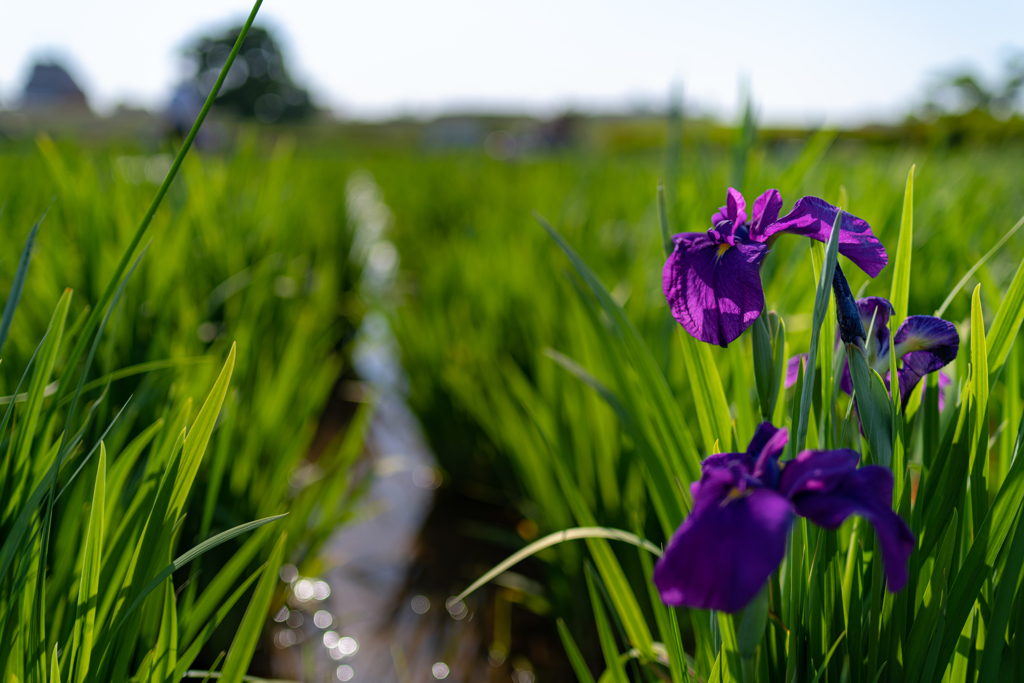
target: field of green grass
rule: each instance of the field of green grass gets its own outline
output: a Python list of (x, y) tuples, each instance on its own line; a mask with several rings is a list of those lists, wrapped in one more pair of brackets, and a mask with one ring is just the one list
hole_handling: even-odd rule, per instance
[[(550, 645), (581, 679), (602, 670), (610, 680), (743, 680), (814, 681), (941, 680), (948, 662), (950, 680), (1016, 680), (1023, 671), (1024, 605), (1020, 604), (1019, 474), (1012, 467), (1022, 410), (1021, 349), (1014, 346), (994, 365), (980, 404), (972, 372), (979, 320), (991, 331), (997, 312), (1012, 322), (1021, 301), (1006, 294), (1024, 257), (1024, 236), (1013, 234), (943, 303), (960, 280), (1024, 215), (1024, 169), (1020, 146), (874, 146), (821, 131), (800, 140), (735, 148), (684, 128), (680, 145), (622, 150), (571, 149), (494, 161), (479, 151), (377, 149), (246, 129), (224, 150), (189, 154), (144, 238), (145, 253), (111, 306), (100, 337), (89, 322), (169, 163), (171, 147), (144, 151), (129, 143), (87, 147), (46, 137), (0, 144), (0, 235), (9, 248), (0, 263), (0, 296), (27, 271), (0, 367), (0, 413), (9, 408), (0, 441), (0, 674), (13, 681), (84, 680), (175, 680), (188, 669), (214, 668), (228, 650), (255, 655), (252, 673), (271, 674), (270, 617), (294, 597), (276, 568), (290, 562), (306, 577), (326, 571), (325, 543), (357, 514), (365, 480), (356, 466), (374, 404), (343, 402), (338, 388), (353, 379), (352, 342), (369, 306), (385, 311), (398, 344), (412, 407), (445, 475), (440, 495), (468, 512), (483, 504), (499, 511), (483, 523), (468, 513), (448, 530), (456, 545), (486, 544), (503, 557), (552, 532), (578, 527), (618, 529), (662, 547), (683, 516), (699, 460), (714, 452), (743, 450), (761, 419), (750, 332), (724, 349), (696, 343), (672, 319), (662, 290), (663, 240), (656, 190), (664, 182), (669, 232), (704, 232), (731, 184), (750, 198), (779, 188), (788, 210), (803, 195), (817, 195), (867, 220), (889, 252), (889, 265), (874, 281), (839, 257), (857, 296), (891, 296), (908, 173), (915, 166), (908, 314), (942, 314), (957, 326), (961, 343), (941, 415), (926, 402), (898, 417), (908, 520), (924, 541), (910, 589), (891, 599), (871, 577), (880, 565), (867, 532), (850, 521), (831, 533), (800, 522), (781, 576), (785, 608), (772, 596), (771, 617), (750, 640), (737, 616), (663, 607), (651, 582), (651, 554), (604, 537), (556, 544), (503, 573), (505, 591), (467, 596), (489, 654), (549, 681), (551, 673), (517, 624), (522, 612), (547, 625)], [(785, 323), (784, 357), (810, 349), (818, 287), (809, 241), (790, 237), (776, 242), (761, 272), (767, 304)], [(346, 199), (347, 182), (368, 172), (381, 190), (400, 264), (393, 286), (370, 302), (363, 278), (368, 256)], [(853, 427), (842, 436), (827, 431), (828, 383), (817, 373), (808, 443), (872, 451)], [(782, 392), (773, 421), (794, 431), (801, 413), (799, 386)], [(445, 591), (456, 596), (490, 567), (454, 561)], [(167, 564), (223, 531), (231, 537), (189, 563)], [(27, 270), (19, 270), (21, 248), (36, 221), (39, 225)], [(976, 590), (957, 589), (957, 568), (978, 577)], [(921, 500), (940, 500), (942, 511), (920, 520)], [(228, 674), (241, 677), (243, 655), (227, 655)], [(951, 561), (935, 536), (957, 540)], [(851, 617), (846, 580), (863, 609)], [(991, 503), (1001, 537), (983, 523)], [(285, 513), (289, 515), (253, 529), (243, 525)], [(963, 480), (954, 480), (952, 464), (963, 458)], [(563, 249), (540, 222), (545, 221), (564, 239)], [(938, 630), (913, 630), (915, 618)]]

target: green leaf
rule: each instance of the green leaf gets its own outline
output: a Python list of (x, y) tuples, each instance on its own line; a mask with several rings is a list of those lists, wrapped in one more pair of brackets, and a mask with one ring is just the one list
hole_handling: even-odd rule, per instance
[(638, 550), (638, 554), (648, 590), (652, 610), (668, 656), (670, 672), (673, 683), (688, 683), (690, 679), (683, 647), (681, 633), (675, 611), (663, 603), (659, 593), (651, 578), (653, 574), (653, 563), (649, 554)]
[(177, 520), (180, 516), (211, 435), (225, 398), (234, 366), (237, 345), (233, 343), (223, 368), (185, 439), (180, 468), (178, 471), (165, 520)]
[(659, 221), (664, 252), (666, 257), (670, 256), (674, 248), (669, 227), (666, 207), (664, 187), (660, 182), (657, 188), (657, 201)]
[(50, 667), (50, 683), (61, 683), (61, 678), (59, 666), (58, 649), (58, 644), (55, 642), (52, 653)]
[(11, 288), (6, 301), (0, 323), (0, 350), (2, 350), (8, 336), (15, 312), (19, 304), (27, 274), (34, 243), (39, 226), (46, 215), (46, 211), (33, 226), (24, 244)]
[(901, 224), (890, 297), (890, 301), (894, 309), (894, 313), (890, 319), (889, 327), (896, 330), (907, 316), (909, 295), (913, 234), (913, 183), (915, 166), (912, 165), (907, 177)]
[(769, 611), (767, 583), (743, 610), (736, 633), (737, 652), (743, 659), (752, 659), (765, 634), (765, 628)]
[(814, 376), (821, 328), (827, 313), (832, 293), (832, 282), (836, 267), (840, 232), (839, 228), (843, 213), (840, 209), (836, 215), (831, 234), (825, 248), (825, 261), (817, 285), (812, 319), (811, 338), (807, 361), (807, 377), (803, 383), (800, 399), (794, 453), (804, 450), (813, 400)]
[(1011, 467), (986, 517), (977, 530), (974, 540), (950, 590), (945, 632), (943, 636), (938, 656), (939, 666), (933, 680), (937, 683), (944, 671), (944, 664), (953, 653), (962, 628), (971, 613), (978, 595), (989, 576), (1009, 532), (1019, 522), (1021, 505), (1024, 495), (1024, 458), (1021, 453), (1021, 448), (1024, 443), (1024, 419), (1018, 433)]
[[(72, 369), (76, 368), (93, 329), (99, 324), (102, 313), (110, 301), (119, 282), (154, 217), (208, 113), (211, 108), (257, 14), (263, 0), (256, 0), (252, 10), (243, 26), (233, 47), (226, 59), (192, 127), (182, 143), (158, 190), (92, 312), (84, 325), (83, 331), (69, 356), (66, 367)], [(69, 392), (70, 382), (61, 387), (61, 398)], [(53, 148), (53, 143), (47, 140), (46, 144)], [(53, 149), (49, 154), (53, 154), (57, 151)]]
[(105, 504), (106, 496), (106, 454), (105, 445), (101, 442), (96, 475), (91, 503), (89, 524), (86, 532), (85, 551), (82, 557), (82, 566), (73, 635), (72, 652), (77, 654), (77, 660), (73, 658), (68, 678), (78, 683), (84, 682), (88, 676), (94, 639), (99, 593), (99, 583), (101, 571), (101, 562), (104, 545)]
[(287, 533), (282, 533), (271, 552), (270, 557), (229, 649), (221, 674), (221, 683), (241, 683), (246, 673), (265, 623), (278, 579), (278, 575), (284, 556)]
[(681, 521), (692, 505), (688, 493), (673, 485), (673, 477), (670, 463), (666, 463), (652, 447), (634, 415), (629, 411), (618, 397), (587, 370), (565, 355), (547, 348), (545, 354), (598, 393), (613, 410), (626, 431), (634, 441), (636, 448), (648, 468), (651, 487), (649, 491), (666, 534), (670, 534)]
[(847, 355), (861, 422), (871, 448), (872, 463), (890, 467), (892, 456), (892, 439), (891, 435), (892, 421), (890, 396), (880, 376), (868, 366), (863, 350), (853, 344), (846, 344)]
[(562, 619), (558, 618), (556, 622), (560, 638), (566, 651), (567, 656), (579, 683), (595, 683), (594, 679), (588, 667), (571, 634)]
[(622, 541), (639, 547), (659, 557), (662, 553), (660, 549), (652, 543), (632, 533), (623, 530), (594, 526), (596, 527), (580, 527), (552, 533), (532, 543), (518, 551), (487, 572), (457, 596), (451, 599), (452, 603), (460, 601), (495, 577), (504, 572), (519, 562), (547, 548), (566, 541), (588, 539), (605, 539)]
[(174, 681), (181, 680), (215, 630), (228, 614), (232, 608), (253, 583), (262, 573), (266, 566), (265, 563), (247, 578), (227, 599), (221, 601), (216, 612), (210, 620), (205, 623), (190, 645), (179, 657), (174, 673)]
[(176, 603), (172, 578), (168, 577), (165, 581), (163, 608), (157, 641), (153, 651), (151, 678), (152, 683), (163, 683), (175, 670), (177, 662), (178, 639)]
[(991, 385), (1007, 358), (1016, 336), (1024, 319), (1024, 261), (1023, 259), (1006, 293), (999, 306), (998, 310), (986, 337), (986, 343), (988, 350), (989, 381)]
[(924, 590), (922, 603), (917, 612), (907, 639), (905, 653), (905, 667), (906, 683), (917, 683), (921, 676), (931, 642), (940, 637), (945, 603), (948, 592), (950, 573), (958, 526), (958, 516), (955, 510), (942, 536), (942, 541), (934, 561), (928, 585)]
[(710, 454), (715, 443), (719, 444), (718, 452), (728, 452), (732, 450), (732, 433), (730, 415), (728, 404), (714, 358), (709, 345), (696, 339), (680, 328), (679, 335), (683, 351), (684, 362), (688, 375), (688, 383), (693, 392), (695, 408), (706, 452)]
[(142, 602), (146, 596), (171, 574), (203, 554), (229, 540), (286, 516), (286, 513), (239, 525), (231, 529), (216, 535), (197, 545), (177, 558), (154, 577), (140, 592), (138, 596), (125, 612), (122, 623), (129, 618)]
[[(1014, 604), (1024, 561), (1024, 525), (1018, 521), (1012, 539), (1007, 557), (994, 588), (991, 617), (986, 624), (987, 637), (981, 662), (978, 683), (996, 683), (999, 679), (999, 673), (1005, 641), (1003, 635), (1006, 631)], [(1018, 630), (1017, 638), (1024, 636)]]
[(774, 408), (774, 399), (778, 395), (772, 396), (773, 375), (775, 367), (771, 336), (768, 326), (767, 315), (763, 312), (756, 318), (751, 327), (751, 336), (753, 363), (755, 386), (758, 397), (762, 421), (771, 421)]
[(601, 597), (596, 588), (589, 563), (585, 568), (585, 573), (588, 590), (590, 597), (602, 652), (604, 656), (606, 667), (606, 672), (602, 679), (610, 675), (610, 680), (616, 683), (629, 683), (611, 627)]
[(966, 284), (977, 270), (1006, 243), (1009, 239), (1024, 223), (1024, 215), (981, 259), (972, 266), (951, 291), (941, 305), (934, 315), (937, 317), (941, 317), (956, 295)]

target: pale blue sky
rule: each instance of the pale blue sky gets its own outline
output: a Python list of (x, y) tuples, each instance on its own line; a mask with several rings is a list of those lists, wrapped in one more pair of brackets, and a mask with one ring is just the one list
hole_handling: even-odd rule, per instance
[[(925, 85), (937, 72), (969, 64), (994, 77), (1008, 53), (1024, 50), (1024, 0), (813, 2), (809, 0), (712, 2), (525, 0), (501, 3), (470, 0), (377, 0), (360, 3), (318, 0), (266, 0), (259, 16), (283, 35), (296, 75), (315, 92), (319, 102), (350, 116), (422, 115), (460, 109), (523, 110), (546, 114), (571, 106), (586, 109), (616, 109), (639, 103), (663, 103), (674, 79), (682, 82), (688, 101), (730, 117), (735, 112), (740, 79), (749, 79), (763, 121), (846, 122), (894, 116), (919, 101)], [(107, 111), (119, 101), (160, 107), (181, 68), (176, 54), (189, 36), (243, 19), (251, 7), (243, 0), (105, 0), (0, 0), (0, 101), (12, 104), (34, 55), (57, 54), (68, 58), (96, 108)]]

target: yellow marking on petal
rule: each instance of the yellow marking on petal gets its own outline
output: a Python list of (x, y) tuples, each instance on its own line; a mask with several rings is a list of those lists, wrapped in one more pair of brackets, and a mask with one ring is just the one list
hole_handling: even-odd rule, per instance
[(718, 246), (717, 253), (717, 258), (721, 258), (724, 254), (732, 245), (727, 243), (723, 243)]
[(721, 501), (720, 507), (725, 507), (729, 503), (735, 500), (743, 498), (750, 494), (750, 490), (742, 491), (737, 487), (733, 487), (722, 502)]

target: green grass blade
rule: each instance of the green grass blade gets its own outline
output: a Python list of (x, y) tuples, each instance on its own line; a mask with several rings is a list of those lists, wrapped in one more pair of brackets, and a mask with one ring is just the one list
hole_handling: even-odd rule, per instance
[(605, 660), (606, 670), (601, 677), (602, 681), (607, 680), (613, 683), (629, 683), (611, 627), (601, 596), (596, 588), (590, 565), (585, 566), (585, 574), (601, 648)]
[(962, 628), (968, 618), (1010, 531), (1020, 520), (1021, 505), (1024, 500), (1024, 458), (1021, 453), (1021, 447), (1024, 443), (1024, 420), (1022, 420), (1015, 447), (1013, 463), (988, 513), (978, 529), (973, 542), (950, 590), (945, 630), (938, 655), (935, 683), (941, 678), (945, 664), (953, 654)]
[(945, 311), (959, 292), (966, 284), (978, 269), (1006, 243), (1009, 239), (1024, 223), (1024, 216), (1022, 216), (1014, 226), (977, 262), (967, 272), (956, 285), (943, 302), (934, 315), (941, 318)]
[[(989, 636), (986, 640), (979, 672), (978, 683), (996, 683), (999, 679), (999, 673), (1005, 641), (1003, 635), (1006, 631), (1014, 604), (1024, 559), (1024, 525), (1018, 521), (1004, 566), (994, 587), (991, 616), (985, 626)], [(1023, 635), (1018, 632), (1016, 637)]]
[(660, 182), (657, 188), (657, 199), (659, 222), (664, 253), (666, 257), (672, 254), (674, 247), (668, 222), (664, 187)]
[(1024, 261), (1022, 261), (1000, 305), (987, 335), (989, 377), (991, 385), (1006, 360), (1024, 318)]
[(50, 667), (50, 683), (61, 683), (61, 678), (59, 666), (58, 649), (58, 644), (55, 642), (52, 653)]
[(487, 572), (456, 597), (452, 598), (452, 602), (460, 601), (485, 584), (514, 565), (544, 549), (566, 541), (597, 538), (622, 541), (644, 549), (657, 556), (661, 557), (661, 549), (650, 542), (632, 533), (623, 530), (594, 526), (596, 527), (580, 527), (552, 533), (532, 543), (513, 554)]
[(173, 581), (169, 576), (165, 581), (163, 608), (157, 641), (153, 651), (151, 681), (158, 683), (167, 680), (176, 667), (177, 661), (178, 638), (176, 604)]
[(187, 649), (179, 657), (174, 673), (174, 681), (180, 680), (198, 656), (201, 650), (217, 627), (223, 620), (241, 597), (262, 573), (266, 565), (262, 566), (254, 572), (226, 599), (220, 602), (216, 613), (203, 626)]
[(180, 469), (174, 485), (166, 519), (175, 521), (179, 518), (197, 472), (225, 398), (234, 366), (237, 345), (233, 343), (223, 368), (185, 439)]
[[(156, 194), (119, 262), (104, 291), (85, 324), (81, 335), (71, 353), (66, 366), (69, 372), (73, 372), (84, 350), (89, 336), (99, 321), (103, 311), (113, 295), (114, 291), (154, 217), (209, 111), (218, 95), (224, 80), (229, 72), (263, 1), (257, 0), (244, 25), (192, 127), (184, 140)], [(62, 388), (61, 397), (68, 392), (69, 383)]]
[(197, 545), (177, 558), (173, 562), (162, 569), (141, 591), (126, 611), (118, 628), (130, 617), (148, 595), (169, 576), (174, 572), (198, 557), (229, 540), (286, 516), (286, 513), (239, 525), (217, 535)]
[(77, 654), (77, 658), (73, 658), (71, 668), (68, 673), (69, 680), (82, 683), (86, 680), (89, 670), (94, 641), (103, 548), (106, 490), (106, 448), (101, 442), (96, 476), (90, 510), (89, 524), (86, 532), (85, 553), (82, 560), (82, 566), (73, 636), (72, 652)]
[(262, 631), (278, 579), (278, 575), (284, 556), (287, 533), (282, 533), (272, 551), (266, 567), (259, 581), (231, 645), (221, 673), (221, 680), (227, 683), (241, 683), (246, 673)]
[(895, 312), (890, 319), (889, 327), (896, 330), (907, 316), (908, 308), (912, 252), (913, 232), (913, 186), (915, 165), (912, 165), (907, 177), (900, 231), (891, 290), (890, 299)]
[(14, 314), (19, 304), (28, 270), (34, 243), (38, 229), (46, 214), (42, 215), (33, 226), (24, 244), (10, 292), (6, 301), (0, 323), (0, 350), (1, 352), (8, 336)]
[(826, 245), (824, 263), (817, 286), (812, 319), (811, 339), (806, 366), (807, 370), (807, 378), (803, 384), (800, 397), (798, 421), (796, 433), (794, 453), (804, 450), (813, 400), (814, 384), (813, 380), (819, 344), (820, 331), (826, 315), (832, 293), (832, 282), (836, 267), (840, 231), (839, 227), (844, 211), (838, 211), (830, 237)]
[(557, 618), (556, 622), (560, 638), (563, 644), (567, 656), (579, 683), (596, 683), (584, 659), (571, 634), (561, 618)]

